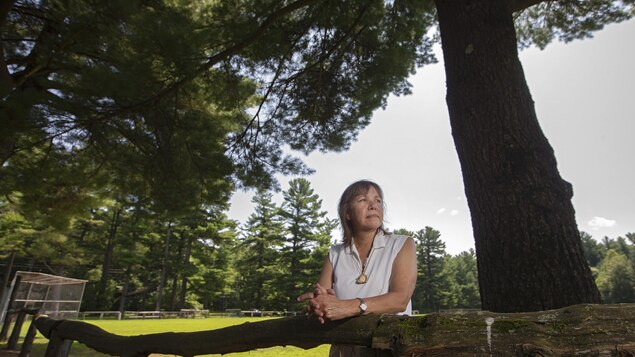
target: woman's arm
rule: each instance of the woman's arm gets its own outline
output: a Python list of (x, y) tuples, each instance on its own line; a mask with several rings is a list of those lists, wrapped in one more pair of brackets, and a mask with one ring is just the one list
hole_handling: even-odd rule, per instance
[[(366, 314), (371, 313), (397, 313), (405, 310), (413, 294), (416, 282), (417, 270), (416, 250), (414, 240), (409, 237), (405, 242), (393, 263), (391, 276), (388, 293), (372, 297), (363, 297), (367, 306)], [(327, 320), (337, 320), (348, 317), (360, 315), (360, 311), (359, 307), (360, 303), (359, 299), (339, 300), (333, 295), (327, 294), (320, 294), (314, 297), (319, 309), (322, 313), (322, 317)], [(324, 282), (332, 283), (332, 264), (330, 269), (330, 280)]]

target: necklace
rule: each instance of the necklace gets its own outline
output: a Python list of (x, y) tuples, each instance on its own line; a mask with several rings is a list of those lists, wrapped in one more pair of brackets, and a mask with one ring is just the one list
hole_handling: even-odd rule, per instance
[(364, 284), (368, 281), (368, 277), (365, 273), (365, 271), (368, 265), (371, 256), (373, 251), (372, 247), (371, 245), (371, 249), (366, 258), (364, 263), (362, 264), (360, 259), (360, 265), (361, 265), (360, 269), (361, 273), (360, 274), (357, 278), (356, 280), (356, 284)]

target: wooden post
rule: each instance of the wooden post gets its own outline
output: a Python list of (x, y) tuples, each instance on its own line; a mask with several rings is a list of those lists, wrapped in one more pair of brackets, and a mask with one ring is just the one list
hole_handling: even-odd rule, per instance
[(12, 350), (16, 350), (23, 323), (27, 313), (25, 309), (20, 309), (18, 313), (13, 329), (12, 333), (8, 341), (7, 345), (7, 349)]
[(36, 335), (37, 331), (36, 325), (34, 324), (35, 316), (40, 309), (33, 309), (26, 312), (33, 316), (32, 320), (24, 340), (21, 347), (19, 357), (29, 357), (32, 347), (33, 342)]
[(7, 304), (7, 311), (5, 315), (5, 319), (2, 328), (0, 332), (0, 341), (6, 340), (8, 335), (9, 327), (15, 315), (12, 312), (11, 308), (15, 300), (15, 296), (17, 292), (17, 288), (21, 281), (22, 276), (16, 276), (8, 303)]
[(10, 328), (11, 325), (15, 319), (16, 315), (16, 312), (8, 309), (5, 315), (5, 319), (1, 330), (0, 331), (0, 341), (6, 341), (8, 336), (8, 332)]
[(64, 339), (58, 336), (55, 330), (53, 333), (49, 341), (44, 357), (67, 357), (69, 356), (73, 340)]

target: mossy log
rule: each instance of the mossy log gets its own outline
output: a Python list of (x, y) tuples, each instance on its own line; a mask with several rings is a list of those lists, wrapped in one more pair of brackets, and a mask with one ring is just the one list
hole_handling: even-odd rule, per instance
[(163, 333), (135, 336), (120, 336), (112, 334), (92, 325), (78, 321), (54, 320), (41, 316), (35, 319), (35, 323), (39, 331), (48, 338), (78, 341), (100, 352), (118, 356), (147, 356), (151, 353), (174, 354), (184, 356), (238, 352), (273, 346), (297, 346), (303, 348), (312, 348), (321, 344), (353, 344), (371, 347), (393, 356), (635, 356), (635, 304), (617, 305), (578, 305), (556, 310), (525, 313), (494, 313), (485, 311), (462, 313), (435, 313), (424, 316), (402, 317), (391, 315), (370, 315), (322, 324), (304, 317), (283, 318), (243, 324), (216, 330), (187, 333)]

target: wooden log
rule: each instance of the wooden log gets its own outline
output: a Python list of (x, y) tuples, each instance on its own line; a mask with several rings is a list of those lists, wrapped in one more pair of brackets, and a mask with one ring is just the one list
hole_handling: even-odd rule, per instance
[(100, 352), (115, 355), (133, 357), (146, 356), (152, 353), (176, 354), (182, 356), (239, 352), (260, 348), (291, 345), (303, 348), (310, 348), (323, 344), (356, 344), (390, 352), (397, 356), (635, 356), (635, 304), (618, 305), (580, 305), (554, 310), (540, 312), (504, 314), (488, 312), (441, 313), (415, 317), (403, 317), (391, 315), (369, 315), (332, 322), (322, 325), (303, 316), (277, 319), (239, 325), (216, 330), (188, 333), (164, 333), (136, 336), (120, 336), (109, 333), (95, 326), (77, 321), (54, 320), (38, 316), (35, 323), (41, 333), (48, 337), (54, 331), (59, 338), (78, 341)]

